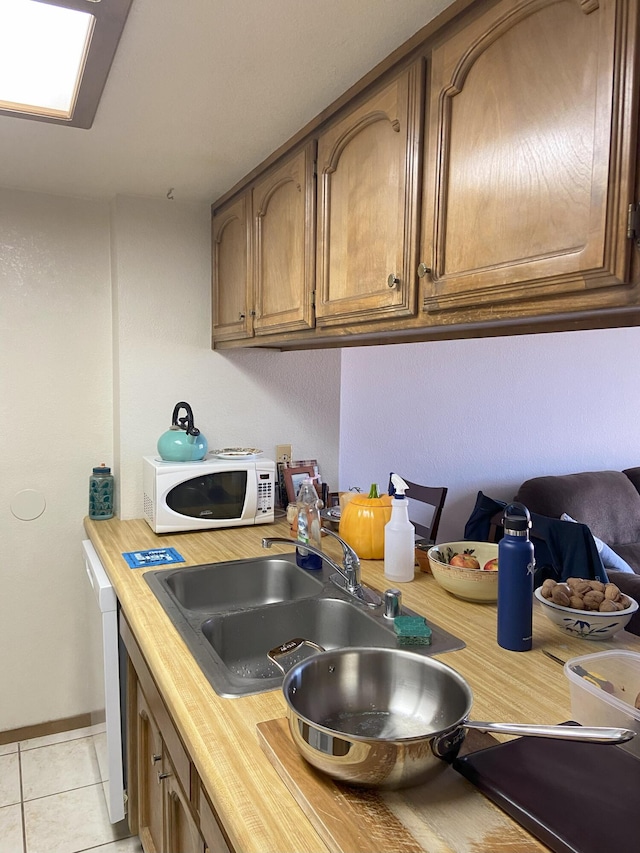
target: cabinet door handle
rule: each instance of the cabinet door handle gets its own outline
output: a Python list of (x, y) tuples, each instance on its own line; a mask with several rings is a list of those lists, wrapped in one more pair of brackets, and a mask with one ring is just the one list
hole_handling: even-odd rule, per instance
[(239, 315), (239, 320), (244, 320), (246, 316), (246, 314), (241, 312)]
[(428, 275), (431, 274), (432, 270), (425, 263), (421, 262), (418, 267), (417, 273), (420, 278), (423, 278)]
[(165, 772), (161, 773), (159, 772), (157, 776), (158, 785), (159, 784), (161, 784), (161, 781), (166, 778), (170, 777), (172, 774), (169, 772)]
[(153, 754), (151, 758), (151, 764), (153, 765), (160, 761), (162, 757), (160, 754)]
[(389, 288), (392, 289), (397, 288), (400, 284), (400, 278), (393, 273), (388, 276), (387, 283)]

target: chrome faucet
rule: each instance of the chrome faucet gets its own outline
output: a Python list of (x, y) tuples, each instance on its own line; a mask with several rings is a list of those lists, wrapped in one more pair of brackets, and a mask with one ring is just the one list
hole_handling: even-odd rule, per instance
[(351, 547), (333, 531), (327, 529), (323, 529), (325, 533), (338, 540), (343, 548), (343, 564), (341, 565), (324, 552), (312, 545), (307, 543), (303, 545), (298, 540), (282, 537), (270, 537), (262, 539), (262, 546), (269, 549), (273, 543), (288, 544), (303, 548), (321, 557), (336, 573), (330, 576), (331, 581), (364, 604), (370, 607), (379, 607), (382, 603), (382, 598), (372, 590), (361, 584), (361, 570), (359, 557)]

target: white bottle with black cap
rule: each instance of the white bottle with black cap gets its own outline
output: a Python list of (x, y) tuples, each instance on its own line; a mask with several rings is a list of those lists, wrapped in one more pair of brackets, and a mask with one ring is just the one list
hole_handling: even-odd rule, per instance
[(395, 472), (390, 475), (389, 493), (392, 497), (392, 511), (390, 520), (384, 527), (384, 574), (386, 578), (395, 582), (409, 582), (414, 579), (415, 571), (415, 529), (408, 516), (408, 502), (404, 492), (408, 490), (407, 484)]

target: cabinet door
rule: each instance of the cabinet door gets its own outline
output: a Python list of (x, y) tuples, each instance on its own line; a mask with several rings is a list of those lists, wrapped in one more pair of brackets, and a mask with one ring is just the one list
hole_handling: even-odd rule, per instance
[(250, 263), (250, 205), (248, 192), (212, 216), (212, 298), (213, 340), (235, 340), (252, 336), (252, 291)]
[(219, 823), (218, 819), (204, 791), (201, 786), (199, 793), (200, 803), (199, 802), (200, 825), (202, 833), (205, 839), (205, 846), (207, 853), (231, 853), (231, 849), (227, 842)]
[(254, 241), (254, 265), (253, 272), (255, 307), (253, 326), (256, 335), (312, 328), (314, 324), (313, 299), (315, 272), (315, 141), (291, 157), (257, 183), (252, 192)]
[(166, 761), (164, 769), (165, 817), (165, 853), (204, 853), (205, 847), (203, 840), (181, 787), (178, 782), (173, 768), (170, 761)]
[(638, 3), (625, 0), (503, 0), (446, 35), (431, 55), (431, 76), (420, 260), (425, 274), (424, 307), (430, 311), (467, 306), (500, 312), (509, 302), (554, 297), (556, 311), (581, 307), (579, 293), (623, 285), (628, 273), (630, 243), (626, 235), (627, 207), (632, 200), (635, 107), (632, 96)]
[(318, 251), (316, 293), (316, 324), (320, 326), (407, 316), (416, 313), (415, 253), (417, 230), (417, 209), (423, 69), (422, 62), (415, 64), (323, 132), (318, 141)]
[(139, 684), (137, 688), (136, 760), (138, 772), (137, 786), (138, 808), (138, 831), (145, 853), (163, 853), (163, 796), (162, 777), (163, 747), (160, 734)]

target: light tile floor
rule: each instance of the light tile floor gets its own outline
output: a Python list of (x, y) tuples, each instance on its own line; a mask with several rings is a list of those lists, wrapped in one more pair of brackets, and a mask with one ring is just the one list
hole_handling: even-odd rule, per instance
[(130, 835), (126, 821), (112, 825), (109, 821), (91, 729), (79, 729), (74, 731), (0, 746), (0, 853), (80, 853), (85, 850), (94, 853), (143, 853), (139, 839)]

